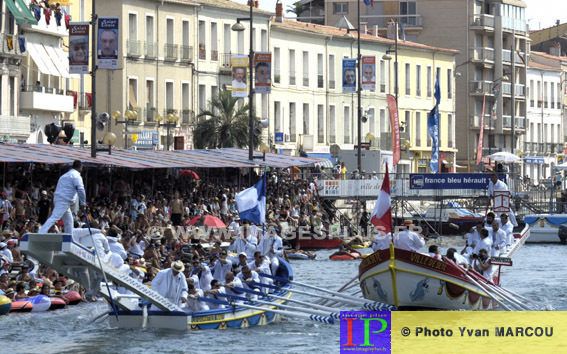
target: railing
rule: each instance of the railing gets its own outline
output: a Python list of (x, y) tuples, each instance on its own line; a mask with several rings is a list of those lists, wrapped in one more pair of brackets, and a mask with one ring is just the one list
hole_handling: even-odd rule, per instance
[(221, 54), (220, 69), (223, 70), (231, 70), (232, 66), (232, 53), (223, 53)]
[(494, 61), (494, 49), (492, 48), (480, 47), (476, 47), (471, 49), (471, 52), (472, 60), (479, 61)]
[(159, 43), (155, 42), (146, 41), (144, 45), (144, 53), (145, 57), (149, 59), (152, 58), (157, 58), (159, 54), (158, 51), (158, 44)]
[(178, 45), (176, 44), (165, 43), (164, 46), (165, 59), (168, 60), (177, 60), (178, 58)]
[(187, 109), (183, 109), (182, 111), (181, 122), (183, 124), (194, 124), (195, 122), (195, 112), (191, 110)]
[(493, 82), (489, 81), (472, 81), (470, 84), (470, 93), (485, 94), (493, 94), (492, 89)]
[(206, 60), (206, 48), (204, 44), (199, 44), (199, 59), (202, 60)]
[(502, 94), (505, 95), (511, 95), (511, 83), (507, 82), (503, 82), (502, 85)]
[(471, 26), (480, 26), (485, 27), (494, 28), (494, 16), (490, 15), (482, 14), (476, 14), (471, 16)]
[(336, 135), (329, 135), (329, 143), (333, 144), (336, 143)]
[[(398, 14), (396, 15), (372, 15), (371, 18), (378, 26), (382, 28), (387, 27), (388, 23), (391, 20), (397, 18), (399, 22), (403, 25), (404, 28), (423, 27), (423, 17), (419, 14), (410, 14), (408, 15)], [(361, 15), (361, 18), (365, 18), (367, 16)]]
[(503, 115), (502, 117), (503, 119), (503, 127), (506, 128), (511, 128), (512, 124), (511, 123), (511, 116), (507, 115)]
[(155, 115), (157, 110), (156, 107), (154, 107), (148, 104), (146, 107), (145, 113), (146, 113), (145, 117), (145, 121), (148, 122), (154, 122), (155, 120)]
[(297, 134), (289, 134), (289, 142), (296, 142), (297, 140)]
[(525, 85), (521, 84), (515, 84), (515, 96), (526, 96), (525, 91)]
[(335, 89), (335, 80), (329, 80), (329, 89)]
[(296, 85), (296, 78), (295, 73), (294, 71), (290, 71), (289, 76), (289, 85)]
[(317, 87), (320, 88), (324, 88), (324, 76), (321, 74), (317, 76)]
[(523, 60), (521, 59), (526, 57), (524, 52), (515, 52), (514, 55), (515, 64), (524, 65), (525, 65), (525, 59)]
[(309, 77), (304, 74), (303, 79), (303, 85), (304, 87), (308, 87), (309, 85)]
[(218, 61), (218, 51), (216, 50), (211, 50), (211, 61)]
[(128, 39), (127, 42), (127, 55), (131, 57), (138, 57), (142, 55), (141, 47), (141, 42), (140, 40), (136, 40)]
[(526, 118), (524, 117), (516, 117), (515, 120), (515, 127), (521, 129), (526, 129)]
[(281, 81), (281, 78), (280, 69), (275, 69), (274, 72), (274, 83), (278, 83), (278, 85)]
[[(472, 117), (472, 126), (475, 128), (480, 128), (481, 126), (481, 118), (482, 118), (480, 114), (474, 114)], [(484, 128), (487, 129), (489, 129), (491, 120), (490, 118), (490, 114), (485, 114), (484, 124)]]
[(181, 55), (181, 59), (182, 61), (191, 62), (193, 61), (193, 47), (191, 46), (185, 45), (181, 45), (180, 48)]
[(502, 49), (502, 61), (505, 62), (510, 63), (511, 61), (511, 50)]

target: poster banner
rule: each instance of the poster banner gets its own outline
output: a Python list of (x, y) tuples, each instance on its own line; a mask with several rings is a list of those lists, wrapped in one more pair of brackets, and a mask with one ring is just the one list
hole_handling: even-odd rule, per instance
[(399, 129), (399, 120), (397, 103), (395, 97), (389, 94), (387, 96), (387, 100), (390, 117), (391, 125), (391, 130), (393, 161), (393, 166), (397, 165), (401, 158), (400, 132)]
[(231, 91), (232, 89), (232, 97), (247, 97), (247, 80), (246, 82), (247, 74), (248, 60), (248, 56), (244, 55), (235, 55), (231, 57), (232, 65), (232, 71), (233, 77)]
[(72, 74), (89, 74), (89, 69), (89, 26), (90, 26), (88, 22), (69, 23), (69, 72)]
[(476, 165), (478, 165), (481, 163), (483, 146), (484, 132), (485, 107), (486, 101), (486, 97), (487, 96), (483, 95), (483, 102), (481, 114), (480, 130), (478, 144), (477, 148)]
[(263, 94), (267, 94), (271, 93), (271, 53), (255, 53), (254, 60), (255, 74), (254, 72), (255, 82), (255, 93)]
[(356, 59), (343, 59), (342, 73), (343, 75), (343, 93), (356, 93), (356, 89), (357, 85), (356, 80)]
[(97, 65), (98, 69), (110, 69), (114, 70), (118, 69), (118, 51), (119, 17), (99, 17), (98, 26)]
[(376, 88), (375, 70), (376, 66), (376, 60), (375, 56), (362, 56), (362, 80), (361, 84), (362, 90), (375, 90)]

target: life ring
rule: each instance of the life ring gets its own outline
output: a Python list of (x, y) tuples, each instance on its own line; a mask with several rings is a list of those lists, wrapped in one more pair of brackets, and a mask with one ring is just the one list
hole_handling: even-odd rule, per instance
[(361, 257), (361, 255), (359, 252), (353, 251), (355, 252), (342, 253), (338, 253), (338, 252), (331, 255), (329, 257), (330, 260), (352, 260), (357, 259)]

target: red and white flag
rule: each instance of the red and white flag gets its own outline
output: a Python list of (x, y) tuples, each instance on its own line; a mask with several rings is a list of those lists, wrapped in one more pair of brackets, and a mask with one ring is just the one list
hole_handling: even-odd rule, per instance
[(371, 222), (374, 226), (378, 228), (380, 232), (386, 234), (393, 231), (392, 230), (391, 201), (389, 175), (388, 171), (388, 167), (386, 164), (386, 173), (374, 208), (371, 217)]

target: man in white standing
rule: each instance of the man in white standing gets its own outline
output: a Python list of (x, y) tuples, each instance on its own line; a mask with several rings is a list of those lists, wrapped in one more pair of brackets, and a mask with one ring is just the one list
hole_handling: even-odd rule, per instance
[(174, 304), (180, 306), (187, 301), (188, 293), (188, 286), (183, 272), (185, 268), (181, 261), (176, 261), (171, 264), (171, 268), (162, 270), (157, 273), (151, 284), (151, 288)]
[(513, 242), (514, 238), (513, 233), (513, 226), (511, 222), (510, 222), (507, 214), (503, 212), (500, 216), (500, 229), (504, 231), (506, 234), (506, 250), (508, 250), (511, 246)]
[[(246, 252), (247, 258), (252, 259), (256, 250), (258, 241), (254, 235), (251, 226), (245, 222), (245, 226), (241, 228), (242, 233), (240, 237), (237, 237), (229, 247), (229, 250), (235, 253), (239, 254), (242, 252)], [(236, 259), (230, 259), (235, 263)], [(256, 229), (256, 227), (253, 228)]]
[(258, 246), (258, 250), (263, 254), (261, 255), (268, 257), (271, 264), (271, 272), (274, 276), (279, 266), (279, 262), (278, 257), (283, 257), (283, 243), (282, 238), (278, 235), (280, 229), (276, 223), (270, 223), (267, 233), (263, 237)]
[(405, 226), (407, 226), (407, 229), (400, 231), (394, 239), (394, 243), (397, 248), (415, 252), (420, 252), (420, 250), (425, 244), (425, 238), (421, 235), (409, 229), (414, 225), (410, 222), (411, 223), (404, 223)]
[[(508, 185), (502, 181), (498, 179), (498, 174), (492, 173), (490, 181), (488, 187), (489, 207), (494, 197), (494, 192), (501, 191), (509, 191)], [(510, 206), (510, 210), (508, 214), (510, 221), (514, 227), (518, 225), (514, 213)]]
[(500, 229), (500, 225), (498, 221), (494, 220), (492, 224), (492, 228), (493, 229), (489, 230), (493, 240), (492, 251), (491, 256), (499, 256), (501, 252), (505, 252), (506, 242), (506, 238), (507, 238), (505, 230)]
[(79, 160), (75, 160), (71, 169), (66, 173), (60, 177), (54, 195), (54, 207), (51, 215), (38, 231), (38, 233), (43, 234), (47, 233), (52, 226), (59, 220), (62, 219), (64, 223), (64, 229), (65, 233), (72, 234), (73, 228), (73, 217), (70, 209), (75, 203), (77, 196), (78, 196), (81, 208), (86, 207), (86, 195), (81, 175), (82, 169), (82, 162)]

